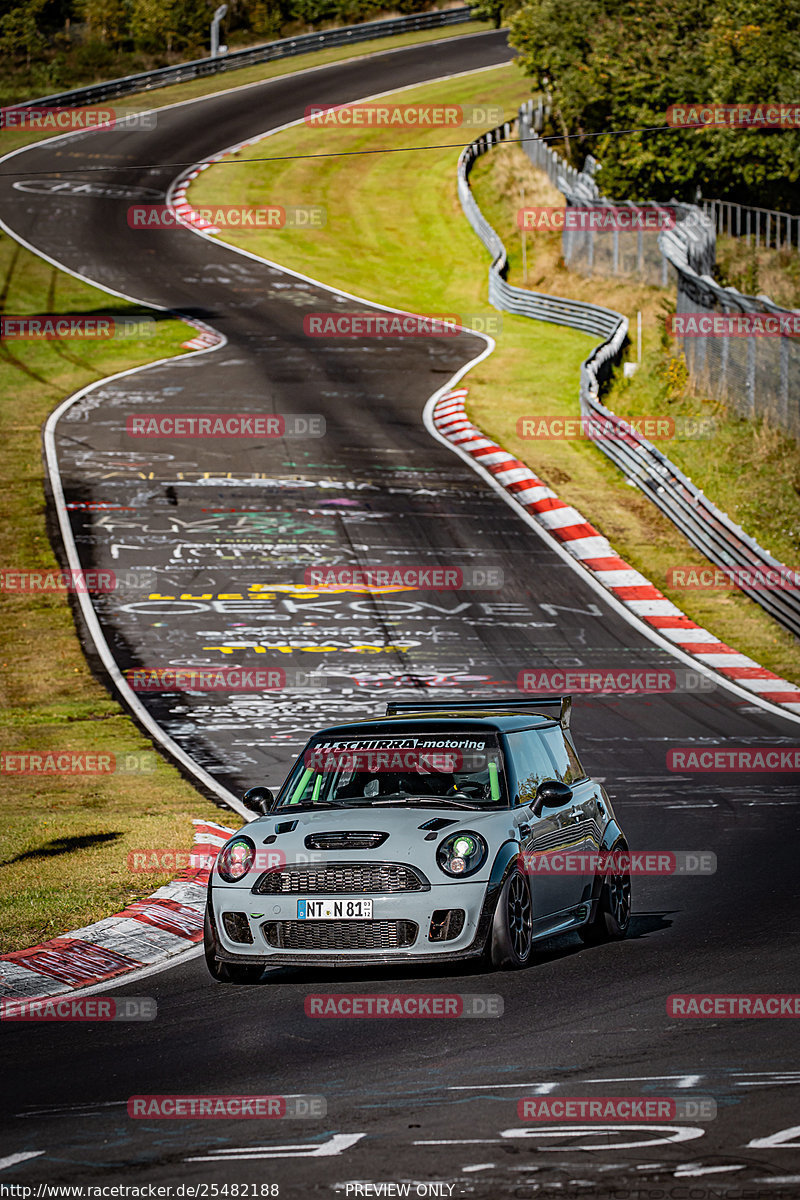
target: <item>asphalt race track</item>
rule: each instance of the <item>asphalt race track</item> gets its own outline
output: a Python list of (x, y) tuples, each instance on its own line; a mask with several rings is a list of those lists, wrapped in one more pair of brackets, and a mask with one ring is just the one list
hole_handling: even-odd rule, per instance
[[(411, 1182), (411, 1195), (662, 1197), (697, 1199), (800, 1195), (800, 1118), (791, 1022), (776, 1020), (674, 1020), (665, 1015), (670, 993), (790, 993), (797, 980), (797, 788), (792, 776), (674, 775), (665, 768), (670, 745), (796, 745), (798, 725), (721, 687), (645, 697), (577, 699), (572, 725), (588, 771), (604, 779), (632, 848), (713, 851), (719, 864), (713, 877), (635, 879), (633, 933), (625, 943), (586, 949), (575, 935), (552, 941), (524, 972), (434, 971), (275, 972), (250, 988), (216, 985), (198, 956), (113, 992), (156, 997), (159, 1017), (153, 1022), (3, 1026), (0, 1184), (198, 1184), (200, 1197), (225, 1184), (278, 1185), (281, 1197), (357, 1195), (354, 1184)], [(132, 231), (125, 216), (132, 197), (162, 199), (181, 165), (299, 117), (310, 103), (341, 103), (391, 88), (506, 61), (504, 35), (486, 34), (420, 46), (284, 78), (162, 111), (155, 130), (104, 132), (33, 148), (0, 165), (0, 214), (10, 230), (63, 265), (121, 294), (197, 317), (225, 335), (225, 346), (106, 382), (65, 411), (56, 428), (56, 447), (67, 504), (108, 504), (113, 510), (70, 509), (83, 566), (153, 572), (155, 586), (96, 598), (98, 620), (121, 668), (235, 665), (284, 669), (288, 685), (277, 693), (141, 694), (162, 729), (224, 787), (236, 793), (257, 782), (277, 783), (309, 733), (321, 724), (382, 711), (386, 699), (433, 686), (461, 695), (512, 692), (521, 666), (652, 666), (675, 661), (615, 611), (456, 456), (429, 436), (420, 418), (427, 399), (485, 347), (479, 338), (323, 341), (304, 336), (304, 314), (364, 307), (183, 230)], [(537, 1095), (714, 1097), (717, 1119), (551, 1131), (517, 1118), (517, 1099)], [(310, 992), (485, 993), (503, 997), (503, 1017), (484, 1020), (315, 1020), (304, 1016), (304, 998)], [(503, 572), (501, 589), (310, 596), (298, 587), (308, 566), (354, 564), (446, 565)], [(306, 1094), (326, 1097), (326, 1118), (266, 1122), (132, 1120), (126, 1115), (129, 1096), (173, 1094)], [(125, 417), (158, 413), (264, 413), (325, 418), (324, 438), (132, 440)], [(66, 178), (95, 184), (90, 194), (16, 183)], [(106, 163), (124, 171), (80, 173)]]

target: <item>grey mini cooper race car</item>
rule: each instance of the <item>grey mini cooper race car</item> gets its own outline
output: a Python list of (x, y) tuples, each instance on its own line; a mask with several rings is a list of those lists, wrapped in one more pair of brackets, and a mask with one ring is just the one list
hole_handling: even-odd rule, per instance
[(253, 787), (244, 795), (245, 806), (260, 814), (222, 847), (209, 880), (204, 949), (211, 976), (224, 983), (255, 982), (266, 966), (442, 963), (482, 956), (495, 968), (522, 968), (530, 962), (536, 941), (575, 928), (587, 943), (624, 937), (630, 922), (630, 878), (625, 860), (628, 848), (604, 789), (582, 769), (569, 730), (570, 696), (534, 700), (389, 703), (385, 717), (328, 728), (312, 737), (275, 797), (266, 787)]

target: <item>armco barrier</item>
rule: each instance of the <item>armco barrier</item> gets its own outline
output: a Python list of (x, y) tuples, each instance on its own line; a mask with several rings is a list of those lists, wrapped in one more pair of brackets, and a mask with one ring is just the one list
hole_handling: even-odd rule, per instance
[[(499, 309), (535, 319), (564, 325), (604, 338), (581, 365), (579, 396), (581, 415), (625, 426), (601, 401), (602, 388), (621, 359), (629, 328), (624, 315), (603, 307), (534, 292), (512, 286), (506, 281), (507, 257), (503, 241), (481, 213), (469, 186), (469, 173), (476, 160), (500, 142), (513, 138), (519, 119), (514, 119), (481, 136), (462, 150), (458, 163), (458, 193), (466, 218), (493, 258), (489, 272), (489, 301)], [(633, 430), (622, 439), (603, 438), (594, 442), (632, 481), (716, 566), (769, 570), (787, 570), (708, 499), (663, 453)], [(800, 637), (800, 594), (796, 591), (743, 586), (744, 590), (788, 630)], [(551, 178), (559, 179), (559, 157), (542, 142), (529, 123), (530, 111), (527, 106), (520, 113), (526, 119), (519, 125), (528, 155), (535, 162), (540, 157)], [(562, 163), (561, 176), (574, 184), (568, 173), (573, 170)]]
[(12, 107), (23, 109), (37, 106), (86, 105), (104, 102), (128, 94), (162, 87), (330, 47), (342, 46), (399, 34), (460, 24), (472, 20), (469, 6), (442, 11), (436, 11), (342, 27), (316, 33), (309, 33), (233, 52), (213, 58), (204, 58), (36, 99), (21, 102)]

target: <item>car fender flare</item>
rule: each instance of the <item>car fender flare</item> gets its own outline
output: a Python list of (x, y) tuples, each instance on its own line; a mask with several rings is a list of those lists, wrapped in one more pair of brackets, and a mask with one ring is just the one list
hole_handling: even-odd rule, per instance
[[(598, 852), (604, 853), (611, 852), (620, 841), (627, 843), (625, 836), (615, 820), (610, 820), (606, 826)], [(589, 900), (591, 905), (590, 917), (594, 915), (596, 903), (599, 898), (602, 885), (602, 877), (596, 873), (592, 883), (592, 888)]]
[(518, 861), (521, 851), (520, 842), (508, 839), (497, 851), (487, 885), (482, 908), (473, 945), (479, 946), (485, 945), (491, 931), (491, 927), (500, 893), (508, 875)]
[(219, 951), (220, 948), (215, 916), (212, 895), (212, 889), (213, 873), (210, 873), (208, 879), (205, 914), (208, 918), (209, 927), (215, 950)]

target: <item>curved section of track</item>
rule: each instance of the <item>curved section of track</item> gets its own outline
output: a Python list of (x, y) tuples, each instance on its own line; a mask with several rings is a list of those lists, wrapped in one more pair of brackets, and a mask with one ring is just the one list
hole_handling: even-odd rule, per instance
[[(506, 60), (502, 35), (479, 35), (328, 67), (160, 111), (156, 131), (107, 133), (38, 146), (11, 160), (22, 183), (98, 165), (131, 165), (113, 180), (131, 193), (79, 192), (29, 191), (0, 179), (0, 211), (8, 228), (54, 260), (116, 292), (196, 316), (224, 333), (228, 343), (215, 353), (166, 362), (98, 386), (64, 410), (53, 433), (66, 504), (107, 503), (118, 510), (68, 509), (82, 565), (155, 570), (158, 597), (118, 595), (97, 599), (97, 619), (120, 667), (278, 665), (288, 672), (318, 670), (322, 681), (276, 694), (141, 695), (150, 717), (221, 785), (230, 789), (278, 777), (310, 729), (323, 722), (374, 712), (400, 682), (488, 693), (512, 689), (521, 665), (643, 666), (671, 661), (595, 592), (450, 450), (430, 437), (421, 419), (425, 401), (485, 348), (472, 334), (432, 341), (323, 343), (303, 335), (304, 313), (345, 305), (324, 288), (183, 231), (133, 231), (125, 212), (137, 188), (165, 196), (176, 167), (298, 117), (310, 103), (343, 103), (369, 93)], [(689, 1161), (733, 1167), (740, 1182), (797, 1167), (795, 1152), (748, 1148), (748, 1141), (791, 1124), (781, 1110), (789, 1089), (741, 1084), (787, 1067), (783, 1022), (751, 1022), (746, 1044), (736, 1022), (675, 1024), (664, 1015), (669, 992), (791, 991), (789, 932), (795, 893), (796, 791), (791, 777), (676, 777), (665, 770), (666, 749), (696, 741), (785, 744), (796, 737), (792, 724), (721, 691), (583, 701), (573, 719), (588, 769), (606, 779), (633, 847), (714, 850), (720, 863), (715, 878), (638, 880), (634, 937), (629, 943), (582, 952), (573, 938), (552, 946), (535, 969), (516, 975), (403, 978), (386, 971), (315, 978), (284, 970), (260, 988), (219, 988), (194, 961), (150, 980), (160, 1019), (146, 1026), (27, 1028), (5, 1036), (6, 1107), (14, 1114), (0, 1154), (43, 1152), (16, 1168), (33, 1180), (105, 1181), (115, 1168), (151, 1182), (279, 1180), (286, 1195), (328, 1194), (332, 1180), (444, 1179), (474, 1194), (500, 1196), (572, 1179), (669, 1181)], [(619, 1135), (600, 1135), (604, 1150), (577, 1150), (567, 1133), (547, 1146), (520, 1133), (514, 1100), (537, 1084), (566, 1093), (672, 1090), (664, 1076), (727, 1101), (719, 1119), (688, 1144), (650, 1134), (651, 1145), (615, 1149)], [(280, 1093), (325, 1093), (329, 1117), (310, 1131), (245, 1129), (237, 1122), (147, 1124), (124, 1117), (127, 1097), (147, 1093)], [(339, 1022), (309, 1021), (302, 1004), (308, 991), (487, 991), (503, 994), (506, 1016), (496, 1022)], [(506, 579), (501, 591), (310, 595), (300, 584), (304, 567), (362, 562), (497, 568)], [(324, 439), (137, 441), (124, 433), (127, 415), (221, 412), (323, 416)]]

